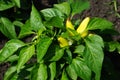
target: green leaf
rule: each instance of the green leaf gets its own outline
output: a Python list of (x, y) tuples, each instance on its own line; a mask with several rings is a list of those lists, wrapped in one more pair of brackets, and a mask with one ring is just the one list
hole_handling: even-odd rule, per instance
[(24, 44), (22, 41), (15, 39), (11, 39), (13, 40), (8, 41), (2, 49), (0, 53), (0, 63), (7, 59), (8, 58), (17, 51), (20, 47), (25, 46), (25, 42)]
[(112, 52), (116, 50), (117, 50), (120, 55), (120, 43), (116, 41), (110, 41), (112, 42), (108, 42), (109, 51)]
[[(81, 58), (77, 58), (73, 59), (71, 66), (71, 68), (72, 66), (78, 76), (84, 80), (91, 80), (91, 70), (90, 69), (85, 62), (85, 60)], [(76, 77), (76, 76), (75, 75), (75, 77)]]
[(111, 22), (106, 20), (102, 18), (91, 18), (91, 19), (87, 27), (88, 30), (93, 30), (98, 29), (102, 30), (109, 29), (113, 29), (113, 23), (111, 23)]
[(40, 38), (40, 40), (38, 44), (37, 45), (37, 61), (40, 62), (41, 62), (42, 59), (45, 55), (49, 47), (52, 42), (53, 39), (48, 37), (42, 37), (44, 38)]
[(6, 10), (13, 7), (15, 4), (13, 2), (6, 0), (2, 1), (4, 0), (0, 1), (0, 11)]
[(66, 49), (62, 48), (63, 49), (59, 48), (60, 47), (56, 45), (52, 45), (48, 50), (48, 51), (44, 59), (46, 62), (46, 60), (51, 61), (57, 61), (62, 58), (63, 54), (64, 56), (64, 50)]
[(54, 80), (54, 79), (56, 75), (56, 62), (52, 62), (52, 64), (51, 62), (49, 66), (50, 72), (50, 79), (48, 80)]
[(70, 49), (66, 49), (66, 53), (64, 53), (64, 59), (66, 59), (66, 61), (70, 64), (72, 61), (72, 51), (71, 53)]
[(16, 72), (10, 80), (18, 80), (18, 74)]
[(80, 55), (81, 56), (82, 56), (85, 49), (85, 46), (81, 45), (77, 45), (79, 46), (76, 46), (74, 53), (76, 53)]
[(32, 10), (30, 16), (30, 22), (32, 30), (37, 31), (40, 29), (42, 31), (46, 30), (45, 29), (45, 28), (42, 22), (41, 17), (39, 13), (35, 7), (34, 6), (33, 4), (32, 6)]
[(6, 62), (13, 62), (18, 60), (19, 59), (19, 55), (18, 57), (16, 54), (11, 56), (6, 60), (4, 61)]
[(92, 34), (94, 35), (89, 36), (85, 39), (86, 49), (85, 47), (84, 58), (85, 60), (90, 69), (95, 73), (95, 80), (100, 80), (101, 70), (104, 56), (103, 51), (103, 49), (101, 49), (105, 46), (104, 45), (102, 38), (100, 36), (96, 35)]
[(18, 74), (18, 79), (16, 80), (23, 80), (31, 78), (30, 77), (30, 70), (29, 72), (30, 68), (31, 68), (33, 67), (29, 67), (33, 65), (33, 63), (29, 63), (31, 64), (27, 63), (26, 65), (22, 67), (20, 73), (16, 73)]
[(32, 71), (30, 73), (30, 80), (37, 80), (38, 72), (39, 65), (34, 65)]
[(44, 17), (46, 21), (50, 21), (53, 17), (57, 17), (62, 18), (64, 16), (61, 12), (61, 11), (58, 10), (53, 8), (47, 8), (49, 9), (45, 9), (41, 10), (41, 12)]
[(23, 27), (21, 26), (25, 25), (21, 22), (16, 20), (16, 21), (13, 22), (14, 25), (19, 27)]
[(45, 25), (48, 26), (53, 26), (59, 28), (64, 28), (64, 24), (63, 23), (64, 19), (56, 16), (57, 17), (52, 17), (52, 19), (48, 21), (45, 22)]
[(68, 65), (70, 66), (67, 66), (66, 70), (69, 77), (73, 80), (77, 80), (77, 74), (73, 66), (72, 65)]
[(2, 50), (2, 48), (0, 51), (1, 54)]
[(80, 13), (84, 10), (89, 8), (90, 6), (89, 1), (87, 0), (74, 0), (76, 1), (72, 1), (71, 5), (72, 11), (72, 16), (73, 16), (78, 13)]
[(67, 76), (67, 74), (65, 70), (63, 70), (61, 80), (69, 80)]
[(62, 28), (63, 26), (64, 19), (63, 15), (64, 17), (63, 13), (58, 10), (54, 8), (49, 8), (47, 9), (41, 10), (41, 12), (45, 20), (46, 20), (45, 23), (46, 26), (56, 26), (54, 27)]
[(34, 33), (31, 28), (30, 25), (30, 20), (27, 20), (25, 24), (24, 25), (19, 28), (21, 28), (18, 38), (20, 38), (20, 39), (30, 35), (30, 34), (34, 34)]
[[(64, 48), (61, 49), (57, 47), (55, 47), (55, 52), (51, 53), (52, 56), (49, 61), (57, 61), (62, 58), (62, 57), (64, 54)], [(54, 55), (54, 56), (53, 57), (53, 55)]]
[(20, 8), (21, 4), (20, 6), (20, 0), (14, 0), (14, 1), (16, 5), (16, 6)]
[(71, 3), (75, 0), (68, 0), (69, 3)]
[(71, 11), (70, 6), (70, 4), (68, 2), (64, 2), (59, 4), (54, 4), (54, 6), (55, 8), (60, 10), (62, 12), (68, 16), (70, 15), (70, 9)]
[(17, 38), (16, 35), (15, 28), (11, 21), (8, 19), (4, 17), (1, 17), (0, 20), (1, 18), (0, 30), (5, 36), (11, 39), (16, 38)]
[(6, 72), (4, 76), (4, 80), (10, 80), (10, 79), (14, 74), (14, 73), (17, 69), (16, 70), (16, 66), (13, 66), (9, 68)]
[(31, 46), (30, 46), (23, 48), (20, 52), (20, 53), (17, 66), (17, 72), (19, 72), (22, 66), (34, 55), (35, 51), (35, 46), (33, 45)]
[(38, 73), (37, 80), (47, 80), (48, 75), (47, 74), (47, 66), (45, 64), (41, 63), (39, 66)]

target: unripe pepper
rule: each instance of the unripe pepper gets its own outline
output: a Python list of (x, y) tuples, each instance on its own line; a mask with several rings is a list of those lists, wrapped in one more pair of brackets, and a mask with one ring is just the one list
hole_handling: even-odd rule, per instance
[(64, 47), (69, 46), (69, 45), (68, 41), (64, 38), (63, 37), (59, 37), (58, 40), (60, 44), (60, 47)]

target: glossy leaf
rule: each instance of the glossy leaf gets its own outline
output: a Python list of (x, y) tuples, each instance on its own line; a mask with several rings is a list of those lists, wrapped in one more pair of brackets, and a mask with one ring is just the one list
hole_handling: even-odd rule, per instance
[(63, 15), (64, 17), (63, 13), (56, 9), (52, 8), (48, 8), (48, 9), (41, 10), (41, 12), (45, 20), (46, 20), (45, 25), (48, 26), (52, 26), (60, 28), (63, 28), (63, 24), (64, 20)]
[(12, 55), (15, 53), (13, 52), (16, 52), (20, 47), (25, 46), (25, 42), (24, 44), (22, 41), (15, 39), (11, 39), (13, 40), (8, 41), (2, 49), (0, 53), (0, 62), (2, 62), (8, 58)]
[(10, 80), (18, 80), (18, 74), (16, 72)]
[(72, 52), (68, 49), (66, 49), (66, 53), (64, 53), (64, 59), (70, 64), (72, 61)]
[(37, 80), (38, 72), (39, 65), (34, 65), (32, 71), (30, 73), (30, 80)]
[(1, 20), (0, 31), (7, 37), (11, 39), (16, 38), (17, 38), (16, 35), (15, 28), (11, 21), (8, 19), (4, 17), (2, 17), (0, 18)]
[(69, 16), (71, 8), (70, 9), (70, 4), (68, 2), (64, 2), (59, 4), (54, 4), (54, 6), (55, 8), (60, 10), (62, 12), (68, 16)]
[(50, 72), (50, 79), (48, 80), (54, 80), (54, 79), (56, 75), (56, 62), (52, 62), (52, 64), (51, 62), (49, 66)]
[(11, 56), (6, 60), (4, 61), (6, 62), (13, 62), (18, 60), (19, 59), (19, 55), (18, 57), (16, 54)]
[(42, 37), (37, 45), (37, 61), (40, 62), (41, 62), (42, 59), (45, 55), (49, 47), (52, 42), (52, 38), (47, 37), (43, 37), (43, 39)]
[(2, 50), (2, 48), (0, 51), (1, 54)]
[(45, 25), (48, 26), (53, 26), (59, 28), (64, 28), (64, 23), (63, 25), (64, 19), (56, 16), (57, 17), (52, 17), (51, 20), (45, 22)]
[(74, 53), (76, 53), (80, 55), (81, 56), (82, 56), (85, 49), (85, 46), (81, 45), (77, 45), (79, 46), (76, 46)]
[(71, 3), (75, 0), (68, 0), (69, 3)]
[(14, 25), (20, 27), (22, 27), (24, 24), (21, 22), (17, 20), (13, 22)]
[(19, 27), (21, 28), (18, 38), (20, 38), (20, 39), (30, 35), (30, 34), (34, 34), (34, 32), (33, 32), (31, 27), (30, 26), (30, 21), (29, 20), (27, 21), (26, 22), (23, 26)]
[(60, 18), (64, 16), (59, 10), (53, 8), (49, 8), (47, 9), (41, 10), (41, 12), (45, 19), (47, 21), (51, 20), (53, 17), (59, 17)]
[(69, 80), (67, 76), (67, 74), (65, 70), (63, 70), (61, 80)]
[(57, 61), (62, 58), (62, 57), (64, 54), (64, 49), (65, 48), (61, 49), (57, 47), (55, 48), (55, 52), (50, 55), (55, 55), (51, 57), (49, 61)]
[(111, 22), (101, 18), (96, 18), (98, 17), (94, 18), (91, 18), (91, 19), (87, 27), (88, 30), (93, 30), (98, 29), (102, 30), (109, 29), (113, 29), (113, 23), (111, 23)]
[(45, 56), (44, 55), (44, 60), (47, 61), (57, 61), (63, 57), (65, 48), (61, 48), (57, 45), (51, 44), (52, 46), (49, 47), (47, 52)]
[(2, 1), (4, 0), (0, 1), (0, 11), (6, 10), (13, 7), (15, 4), (12, 2), (7, 0), (6, 2), (6, 0)]
[(17, 72), (21, 71), (20, 70), (27, 61), (33, 56), (35, 52), (35, 48), (33, 44), (32, 46), (30, 46), (23, 48), (20, 52), (20, 53), (17, 66)]
[(77, 58), (73, 59), (71, 66), (71, 68), (72, 66), (78, 76), (84, 80), (91, 80), (91, 70), (90, 69), (85, 62), (85, 60), (81, 58)]
[(37, 31), (40, 29), (41, 31), (45, 30), (45, 28), (42, 22), (41, 17), (39, 13), (35, 7), (36, 6), (32, 5), (32, 10), (30, 16), (30, 22), (32, 30)]
[(38, 73), (37, 80), (47, 80), (48, 75), (47, 74), (47, 66), (45, 64), (41, 63), (39, 66)]
[(14, 1), (16, 5), (16, 6), (20, 8), (21, 4), (20, 6), (20, 0), (14, 0)]
[(80, 13), (84, 10), (89, 8), (90, 6), (89, 1), (87, 0), (74, 0), (76, 1), (71, 1), (72, 14), (72, 16), (78, 13)]
[(10, 80), (10, 79), (14, 74), (14, 73), (17, 69), (16, 70), (16, 66), (13, 66), (9, 68), (6, 72), (4, 76), (4, 80)]
[(73, 66), (72, 65), (68, 65), (66, 69), (68, 76), (73, 80), (77, 80), (78, 75), (77, 74)]
[(95, 80), (100, 80), (101, 71), (102, 65), (103, 60), (104, 56), (102, 48), (104, 47), (104, 45), (103, 41), (101, 37), (97, 35), (90, 35), (92, 36), (87, 36), (89, 37), (85, 39), (86, 48), (85, 49), (84, 57), (86, 62), (89, 67), (95, 74)]
[(110, 41), (112, 42), (108, 42), (109, 51), (112, 52), (116, 50), (117, 50), (120, 55), (120, 43), (116, 41)]

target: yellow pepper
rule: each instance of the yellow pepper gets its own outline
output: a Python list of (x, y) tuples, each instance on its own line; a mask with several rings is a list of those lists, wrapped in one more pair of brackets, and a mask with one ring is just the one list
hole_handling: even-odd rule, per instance
[(85, 31), (81, 34), (80, 34), (82, 38), (86, 37), (88, 35), (88, 31)]
[[(76, 35), (71, 30), (75, 30), (74, 27), (72, 23), (68, 17), (67, 21), (66, 21), (66, 28), (70, 34), (72, 36)], [(70, 29), (72, 29), (70, 30)]]
[(68, 28), (74, 30), (74, 27), (72, 23), (69, 18), (68, 18), (66, 22), (66, 28)]
[(69, 46), (69, 45), (68, 41), (64, 38), (63, 37), (59, 37), (58, 40), (60, 43), (60, 47), (64, 47)]
[[(86, 17), (81, 23), (77, 29), (78, 30), (76, 30), (78, 34), (80, 34), (82, 38), (83, 38), (88, 35), (88, 31), (86, 29), (88, 24), (90, 20), (90, 17)], [(69, 19), (69, 17), (66, 22), (66, 28), (68, 28), (72, 30), (75, 30), (73, 25), (72, 24), (72, 23)], [(74, 34), (69, 30), (68, 30), (71, 35), (74, 36)]]
[[(86, 30), (88, 24), (90, 20), (89, 16), (88, 18), (87, 16), (81, 23), (77, 29), (78, 30), (76, 30), (78, 34), (80, 34), (82, 38), (83, 38), (88, 35), (88, 30)], [(70, 41), (65, 39), (66, 38), (60, 37), (59, 36), (58, 40), (60, 43), (60, 47), (65, 47), (71, 45), (72, 45), (73, 42)], [(75, 30), (73, 25), (69, 18), (68, 18), (66, 22), (66, 27), (71, 35), (74, 36), (74, 33), (71, 33), (73, 32), (68, 29)]]
[(87, 16), (81, 23), (77, 29), (77, 32), (81, 34), (85, 31), (88, 24), (90, 20), (89, 16), (88, 18)]

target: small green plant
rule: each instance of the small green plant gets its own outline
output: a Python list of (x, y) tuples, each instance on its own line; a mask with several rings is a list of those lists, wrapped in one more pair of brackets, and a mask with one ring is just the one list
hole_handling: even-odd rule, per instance
[[(109, 44), (105, 41), (103, 33), (104, 34), (111, 33), (108, 31), (114, 31), (112, 23), (104, 19), (95, 17), (91, 18), (92, 17), (86, 17), (85, 19), (81, 20), (73, 20), (73, 18), (75, 14), (79, 14), (84, 10), (89, 8), (89, 2), (86, 0), (70, 0), (58, 4), (54, 4), (53, 8), (49, 8), (38, 11), (32, 3), (30, 15), (27, 19), (23, 18), (18, 18), (11, 19), (6, 17), (2, 14), (6, 10), (13, 7), (17, 10), (19, 11), (19, 8), (22, 8), (20, 2), (20, 0), (14, 0), (8, 1), (2, 0), (1, 2), (0, 0), (1, 5), (0, 6), (0, 11), (2, 12), (0, 18), (0, 30), (9, 40), (5, 45), (0, 51), (0, 63), (8, 62), (12, 65), (11, 66), (7, 71), (4, 76), (4, 80), (78, 80), (76, 79), (83, 80), (100, 80), (101, 74), (102, 65), (104, 57), (104, 49), (106, 45), (104, 43)], [(119, 52), (120, 51), (120, 47), (111, 45), (114, 43), (110, 42), (112, 43), (109, 43), (110, 51), (114, 51), (117, 48)], [(34, 36), (30, 42), (24, 42), (23, 38), (25, 39), (26, 37), (32, 35)], [(16, 34), (16, 29), (18, 29), (18, 31)], [(120, 46), (119, 42), (117, 44)]]

